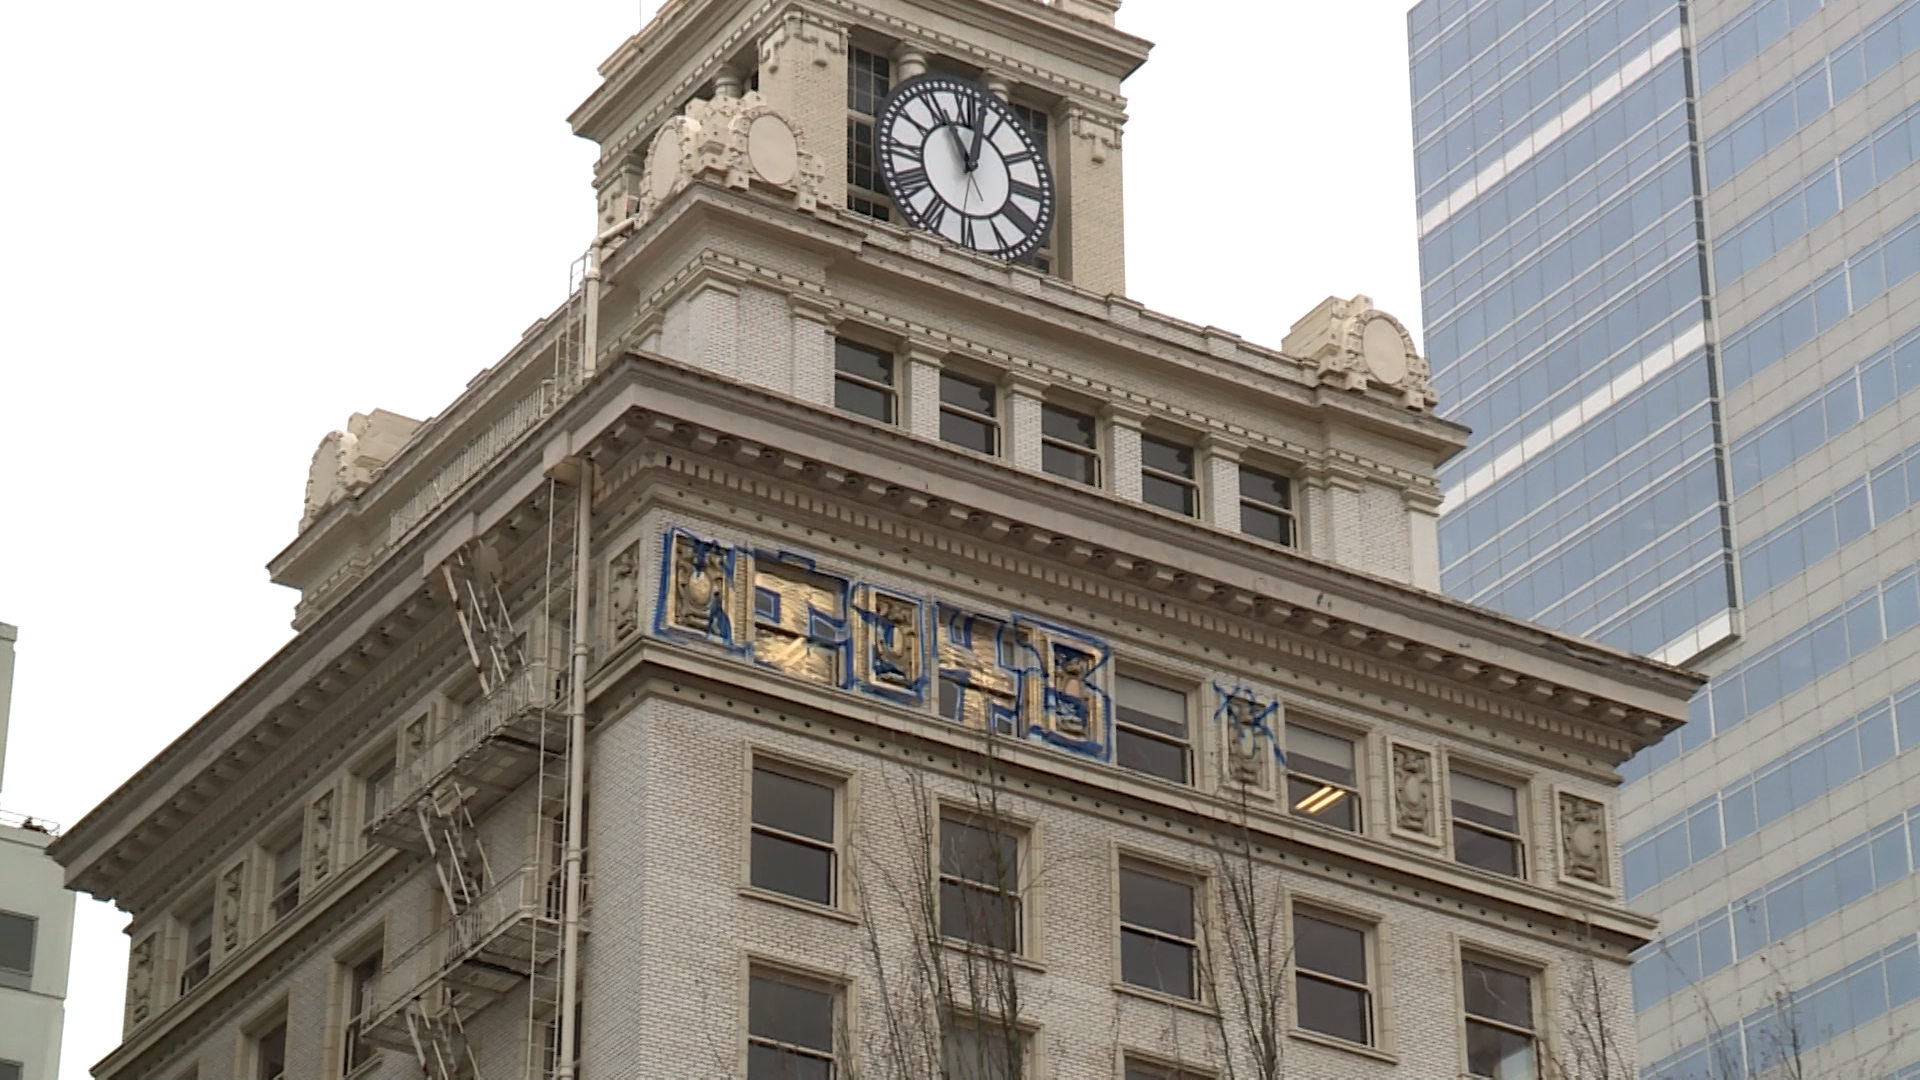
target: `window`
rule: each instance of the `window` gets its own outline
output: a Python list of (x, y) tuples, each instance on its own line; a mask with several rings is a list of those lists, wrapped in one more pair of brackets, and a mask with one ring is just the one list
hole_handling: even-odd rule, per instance
[(838, 408), (887, 424), (893, 423), (895, 414), (894, 357), (885, 351), (843, 339), (835, 339), (835, 404)]
[(1290, 482), (1287, 478), (1243, 467), (1240, 471), (1240, 527), (1244, 533), (1284, 546), (1293, 547), (1296, 543), (1296, 526)]
[(1194, 516), (1197, 511), (1197, 488), (1194, 469), (1194, 455), (1191, 448), (1143, 435), (1141, 439), (1142, 475), (1142, 499), (1151, 505), (1187, 516)]
[(747, 1080), (831, 1080), (835, 1075), (835, 993), (824, 986), (756, 973), (750, 977)]
[(388, 757), (366, 773), (362, 778), (363, 790), (363, 808), (362, 826), (370, 825), (384, 815), (392, 805), (395, 788), (395, 763)]
[(1093, 416), (1050, 404), (1042, 404), (1042, 467), (1045, 472), (1092, 486), (1098, 486), (1099, 480), (1096, 421)]
[(1148, 1064), (1129, 1058), (1125, 1064), (1123, 1080), (1209, 1080), (1200, 1074), (1176, 1068), (1166, 1067)]
[(187, 921), (185, 943), (185, 963), (179, 981), (179, 992), (183, 996), (206, 979), (210, 973), (213, 930), (213, 915), (210, 908)]
[(1369, 953), (1368, 931), (1333, 919), (1296, 911), (1293, 917), (1296, 1018), (1298, 1028), (1360, 1045), (1374, 1045), (1373, 999), (1370, 984), (1371, 961)]
[(293, 911), (299, 902), (300, 893), (302, 853), (300, 840), (296, 838), (274, 853), (272, 863), (272, 894), (269, 906), (271, 920), (277, 922)]
[(1117, 761), (1122, 767), (1179, 783), (1188, 783), (1190, 761), (1188, 702), (1185, 693), (1118, 675), (1115, 680), (1116, 716), (1115, 748)]
[(757, 765), (753, 768), (750, 853), (750, 878), (751, 886), (825, 905), (836, 903), (836, 789), (827, 785)]
[(1524, 845), (1520, 832), (1518, 792), (1514, 787), (1453, 770), (1450, 775), (1455, 861), (1511, 877), (1522, 877), (1525, 873)]
[[(1050, 170), (1053, 164), (1050, 149), (1051, 116), (1045, 109), (1014, 102), (1010, 106), (1016, 117), (1032, 136)], [(1029, 266), (1043, 273), (1051, 273), (1054, 257), (1050, 232), (1033, 251), (1017, 260), (1019, 264)]]
[(23, 1080), (23, 1063), (0, 1060), (0, 1080)]
[(1533, 1080), (1538, 1076), (1532, 978), (1528, 975), (1463, 956), (1462, 965), (1468, 1068), (1470, 1076), (1495, 1080)]
[(949, 1021), (942, 1033), (943, 1074), (949, 1080), (1011, 1080), (1029, 1073), (1025, 1061), (1028, 1041), (1024, 1032), (1010, 1031), (1005, 1026), (989, 1026)]
[(997, 390), (992, 384), (943, 371), (940, 376), (940, 439), (986, 455), (996, 455), (999, 451), (999, 424), (997, 418)]
[(1124, 983), (1184, 998), (1197, 998), (1196, 973), (1195, 887), (1191, 883), (1156, 873), (1124, 866), (1119, 870), (1121, 971)]
[(0, 986), (27, 987), (33, 972), (37, 920), (30, 916), (0, 911)]
[(342, 1060), (343, 1075), (353, 1073), (372, 1059), (373, 1049), (362, 1033), (362, 1027), (369, 1016), (382, 964), (382, 954), (376, 953), (352, 967), (349, 974), (348, 1014)]
[(256, 1067), (254, 1080), (282, 1080), (286, 1072), (286, 1025), (283, 1021), (255, 1038)]
[(1286, 724), (1287, 800), (1293, 814), (1352, 832), (1360, 831), (1362, 824), (1357, 777), (1355, 744), (1351, 740), (1292, 724)]
[(852, 48), (848, 56), (847, 182), (848, 186), (847, 207), (853, 211), (884, 221), (891, 220), (891, 203), (884, 191), (876, 152), (875, 117), (891, 86), (891, 64), (888, 58), (859, 48)]
[(971, 817), (943, 816), (940, 822), (940, 921), (943, 937), (1002, 951), (1019, 952), (1022, 946), (1022, 898), (1019, 891), (1019, 866), (1022, 839), (1015, 833)]

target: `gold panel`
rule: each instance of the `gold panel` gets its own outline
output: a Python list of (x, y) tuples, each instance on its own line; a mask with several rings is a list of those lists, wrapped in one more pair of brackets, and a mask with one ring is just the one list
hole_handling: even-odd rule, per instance
[(1107, 735), (1107, 695), (1094, 685), (1095, 673), (1107, 660), (1105, 648), (1073, 634), (1023, 620), (1019, 628), (1036, 670), (1027, 687), (1027, 715), (1030, 726), (1066, 742), (1088, 744), (1104, 749)]
[(938, 649), (941, 680), (941, 713), (947, 717), (984, 731), (991, 722), (1002, 734), (1017, 734), (1019, 714), (1018, 701), (1019, 675), (1014, 669), (1019, 657), (1012, 627), (1001, 621), (944, 607), (940, 608)]
[(846, 582), (799, 566), (756, 557), (753, 578), (753, 654), (756, 661), (789, 674), (829, 685), (840, 686), (841, 656), (845, 639)]
[(862, 586), (857, 620), (853, 625), (856, 677), (869, 688), (915, 702), (923, 700), (926, 688), (924, 655), (922, 645), (922, 605), (919, 601), (870, 586)]
[(721, 543), (703, 540), (690, 534), (675, 530), (669, 533), (671, 577), (666, 620), (670, 628), (730, 643), (736, 603), (732, 571), (732, 553)]

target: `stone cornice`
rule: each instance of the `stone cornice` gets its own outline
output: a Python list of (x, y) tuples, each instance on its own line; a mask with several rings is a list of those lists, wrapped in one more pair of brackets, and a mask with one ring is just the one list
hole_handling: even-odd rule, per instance
[[(1024, 796), (1165, 831), (1176, 840), (1192, 843), (1194, 827), (1236, 837), (1244, 827), (1260, 861), (1325, 881), (1334, 881), (1574, 948), (1595, 948), (1617, 960), (1652, 938), (1657, 922), (1607, 898), (1477, 873), (1424, 848), (1305, 825), (1267, 806), (1239, 806), (1230, 798), (1198, 790), (1179, 789), (1023, 743), (999, 739), (991, 758)], [(622, 715), (644, 696), (666, 697), (744, 721), (800, 730), (810, 737), (839, 742), (879, 757), (911, 757), (916, 764), (927, 762), (929, 749), (957, 776), (970, 776), (989, 760), (981, 735), (872, 698), (847, 696), (803, 681), (774, 676), (673, 644), (645, 639), (621, 652), (597, 674), (590, 691), (597, 717)]]

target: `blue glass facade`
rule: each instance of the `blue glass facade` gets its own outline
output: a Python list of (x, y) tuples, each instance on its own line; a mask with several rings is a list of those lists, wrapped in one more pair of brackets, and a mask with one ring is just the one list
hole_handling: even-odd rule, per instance
[(1662, 938), (1637, 955), (1633, 977), (1643, 1079), (1760, 1074), (1795, 1040), (1809, 1056), (1806, 1075), (1914, 1076), (1920, 1056), (1888, 1035), (1920, 1024), (1920, 761), (1920, 538), (1920, 0), (1423, 0), (1408, 13), (1425, 338), (1445, 414), (1475, 429), (1470, 448), (1443, 470), (1442, 584), (1458, 597), (1603, 642), (1709, 671), (1683, 730), (1627, 764), (1619, 807), (1625, 899), (1662, 917)]

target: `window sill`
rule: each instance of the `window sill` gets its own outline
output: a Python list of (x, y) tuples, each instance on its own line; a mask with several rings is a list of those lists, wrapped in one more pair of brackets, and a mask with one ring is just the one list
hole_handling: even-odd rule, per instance
[(1216, 1008), (1202, 1000), (1189, 999), (1123, 982), (1117, 982), (1111, 987), (1116, 994), (1178, 1009), (1209, 1018), (1217, 1018), (1219, 1014)]
[(1397, 1055), (1376, 1047), (1353, 1043), (1339, 1038), (1301, 1029), (1290, 1024), (1288, 1034), (1290, 1038), (1315, 1045), (1395, 1065), (1400, 1063)]
[(1044, 964), (1020, 954), (1008, 954), (991, 949), (975, 946), (965, 942), (942, 938), (943, 945), (947, 951), (975, 958), (989, 962), (1005, 962), (1016, 968), (1043, 975), (1048, 972)]
[(859, 925), (860, 919), (850, 912), (779, 893), (750, 886), (741, 886), (737, 892), (744, 898), (834, 920), (850, 925)]
[(377, 1070), (382, 1062), (384, 1053), (383, 1048), (374, 1047), (370, 1050), (368, 1058), (351, 1070), (344, 1074), (344, 1080), (352, 1080), (369, 1075)]

